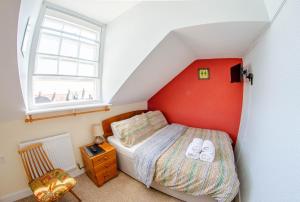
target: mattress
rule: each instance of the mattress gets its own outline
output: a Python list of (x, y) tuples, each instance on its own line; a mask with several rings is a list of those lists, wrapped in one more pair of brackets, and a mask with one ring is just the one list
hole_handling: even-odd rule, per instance
[[(137, 180), (137, 176), (135, 172), (134, 163), (134, 153), (136, 149), (140, 147), (146, 142), (157, 135), (159, 131), (160, 130), (158, 130), (151, 136), (145, 140), (129, 148), (124, 146), (116, 137), (112, 136), (108, 137), (108, 142), (115, 147), (115, 148), (117, 152), (118, 168), (125, 173)], [(215, 202), (215, 201), (212, 197), (203, 195), (201, 196), (195, 196), (189, 195), (185, 193), (172, 190), (157, 183), (153, 181), (151, 185), (151, 187), (162, 192), (179, 199), (185, 201), (192, 201), (211, 202)]]

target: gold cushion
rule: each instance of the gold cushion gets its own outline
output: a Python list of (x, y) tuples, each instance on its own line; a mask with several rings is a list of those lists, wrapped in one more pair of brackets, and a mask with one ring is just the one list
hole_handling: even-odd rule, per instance
[(75, 186), (76, 182), (75, 178), (70, 177), (68, 173), (67, 173), (61, 169), (54, 169), (48, 173), (43, 176), (36, 179), (30, 183), (29, 184), (30, 187), (33, 192), (34, 195), (38, 201), (48, 202), (50, 201), (54, 201), (61, 197), (63, 194), (67, 192)]

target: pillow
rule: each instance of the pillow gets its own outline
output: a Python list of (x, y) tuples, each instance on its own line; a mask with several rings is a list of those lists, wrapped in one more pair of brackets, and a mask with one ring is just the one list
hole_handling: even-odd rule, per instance
[(157, 111), (150, 111), (146, 113), (146, 115), (150, 123), (155, 131), (166, 126), (168, 124), (163, 114), (161, 113), (163, 112)]
[(129, 147), (130, 147), (144, 140), (153, 134), (154, 131), (145, 114), (140, 114), (125, 120), (114, 122), (111, 125), (112, 130), (114, 134), (120, 141), (124, 146)]

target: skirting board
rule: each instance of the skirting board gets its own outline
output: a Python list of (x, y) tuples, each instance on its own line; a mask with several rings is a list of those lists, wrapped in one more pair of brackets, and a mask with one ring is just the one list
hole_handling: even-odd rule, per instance
[[(13, 202), (29, 196), (32, 195), (32, 190), (31, 192), (30, 188), (28, 188), (12, 193), (6, 195), (1, 197), (0, 200), (0, 202)], [(86, 171), (83, 169), (80, 170), (78, 169), (77, 168), (67, 172), (73, 177), (76, 177), (83, 174)]]

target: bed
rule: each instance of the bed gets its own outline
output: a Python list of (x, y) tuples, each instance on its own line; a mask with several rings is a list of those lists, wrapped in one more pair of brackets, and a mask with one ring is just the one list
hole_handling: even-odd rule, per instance
[[(230, 142), (230, 138), (223, 132), (204, 129), (200, 129), (182, 126), (175, 126), (180, 127), (185, 129), (184, 135), (182, 135), (164, 151), (162, 155), (157, 160), (155, 164), (155, 173), (152, 178), (150, 186), (155, 189), (184, 201), (202, 201), (206, 202), (215, 201), (231, 201), (237, 193), (239, 184), (235, 170), (232, 148)], [(139, 110), (115, 116), (105, 120), (102, 123), (104, 135), (108, 142), (114, 146), (117, 150), (118, 166), (120, 170), (137, 180), (143, 182), (137, 174), (136, 167), (137, 161), (136, 157), (137, 153), (141, 153), (150, 146), (152, 142), (158, 144), (154, 141), (166, 135), (160, 136), (173, 127), (172, 125), (168, 125), (156, 131), (148, 138), (136, 144), (131, 147), (127, 147), (122, 144), (119, 139), (114, 136), (111, 127), (111, 123), (126, 119), (145, 112), (144, 110)], [(185, 158), (184, 153), (189, 143), (194, 137), (209, 138), (216, 144), (216, 151), (215, 163), (211, 164), (193, 160)], [(182, 174), (178, 174), (178, 170), (186, 170)], [(174, 180), (178, 181), (175, 187)], [(166, 161), (168, 165), (166, 167)]]

